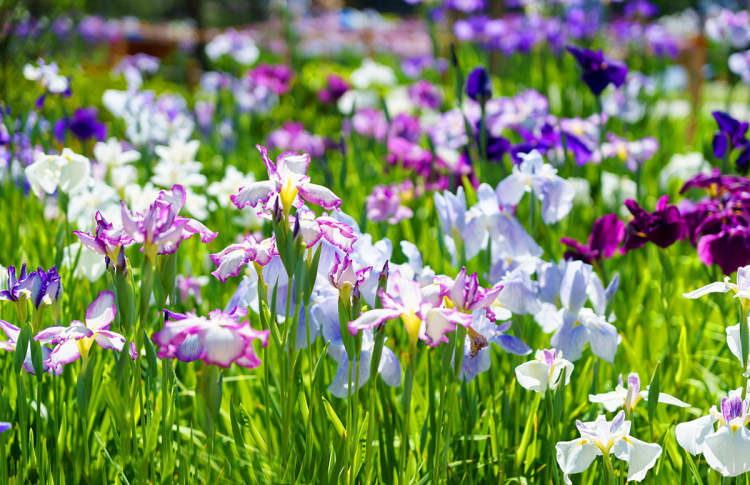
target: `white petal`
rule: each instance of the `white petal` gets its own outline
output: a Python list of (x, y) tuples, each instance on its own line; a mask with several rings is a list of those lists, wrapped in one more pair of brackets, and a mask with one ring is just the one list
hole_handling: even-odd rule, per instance
[(515, 373), (519, 384), (526, 389), (541, 393), (546, 392), (549, 376), (549, 367), (543, 362), (534, 360), (516, 366)]
[(109, 291), (102, 291), (87, 309), (85, 318), (86, 324), (89, 329), (96, 330), (109, 328), (109, 326), (114, 319), (116, 314), (115, 297), (113, 292)]
[(713, 431), (713, 426), (715, 419), (712, 415), (707, 415), (700, 418), (679, 424), (675, 428), (675, 435), (678, 443), (687, 451), (693, 455), (699, 454), (703, 452), (705, 438), (709, 433)]
[[(680, 400), (675, 397), (665, 393), (659, 393), (658, 398), (658, 402), (666, 404), (674, 405), (680, 407), (690, 407), (690, 405)], [(646, 401), (648, 397), (648, 385), (645, 390), (639, 392), (640, 396)]]
[(732, 477), (737, 476), (750, 470), (750, 431), (743, 427), (739, 428), (735, 433), (730, 426), (723, 426), (716, 432), (706, 436), (703, 451), (704, 456), (709, 465), (724, 476)]
[(589, 394), (589, 401), (593, 403), (601, 403), (607, 411), (612, 412), (623, 406), (626, 398), (627, 392), (624, 388), (619, 388), (615, 390), (605, 393), (593, 395)]
[(580, 438), (575, 440), (564, 442), (558, 442), (556, 445), (556, 454), (558, 463), (565, 476), (565, 482), (569, 484), (571, 483), (568, 475), (582, 472), (588, 468), (597, 456), (601, 455), (599, 448), (586, 440)]
[(730, 287), (727, 283), (723, 282), (714, 282), (705, 286), (689, 292), (683, 294), (683, 298), (695, 299), (710, 293), (725, 293), (729, 291)]
[(653, 443), (647, 443), (630, 436), (628, 436), (623, 439), (616, 442), (613, 451), (616, 457), (629, 463), (627, 481), (640, 481), (644, 479), (647, 473), (655, 464), (662, 451), (661, 445)]

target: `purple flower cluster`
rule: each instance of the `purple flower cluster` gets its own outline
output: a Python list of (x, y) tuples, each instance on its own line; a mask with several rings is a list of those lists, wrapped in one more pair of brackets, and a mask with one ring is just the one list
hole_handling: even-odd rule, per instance
[(273, 131), (268, 135), (266, 142), (269, 149), (278, 149), (286, 151), (291, 151), (308, 153), (314, 157), (321, 157), (325, 153), (326, 145), (326, 140), (322, 137), (312, 134), (305, 129), (302, 123), (287, 121), (281, 128)]

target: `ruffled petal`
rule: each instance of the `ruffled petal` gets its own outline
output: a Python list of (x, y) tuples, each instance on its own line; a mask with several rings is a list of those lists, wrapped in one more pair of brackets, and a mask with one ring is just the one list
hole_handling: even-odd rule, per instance
[(275, 182), (268, 180), (264, 181), (254, 182), (241, 188), (239, 192), (230, 196), (231, 200), (239, 210), (249, 206), (253, 206), (253, 207), (262, 202), (267, 202), (276, 191), (276, 186)]

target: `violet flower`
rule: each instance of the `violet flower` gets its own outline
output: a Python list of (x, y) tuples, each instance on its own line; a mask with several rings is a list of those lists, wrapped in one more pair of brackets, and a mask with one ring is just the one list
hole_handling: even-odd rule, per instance
[(272, 237), (259, 241), (252, 235), (248, 235), (241, 242), (230, 245), (218, 253), (211, 254), (210, 257), (218, 269), (210, 273), (223, 283), (226, 282), (227, 278), (239, 275), (243, 267), (251, 261), (265, 267), (274, 255), (278, 255), (276, 248), (275, 239)]
[(0, 434), (1, 434), (11, 429), (12, 427), (10, 423), (0, 421)]
[(328, 74), (326, 81), (326, 87), (317, 92), (318, 99), (325, 104), (335, 104), (344, 93), (350, 89), (350, 85), (341, 77), (335, 74)]
[(668, 247), (675, 242), (684, 238), (686, 234), (686, 226), (677, 207), (673, 205), (668, 205), (669, 197), (665, 195), (659, 199), (654, 212), (647, 212), (632, 199), (625, 200), (625, 205), (634, 217), (627, 225), (621, 253), (644, 246), (649, 241), (662, 248)]
[(741, 267), (750, 264), (750, 227), (742, 227), (740, 226), (732, 227), (723, 224), (721, 231), (715, 234), (708, 234), (703, 236), (698, 240), (697, 247), (698, 256), (703, 263), (707, 265), (717, 264), (725, 275), (729, 275)]
[(270, 159), (265, 147), (257, 145), (267, 169), (269, 180), (254, 182), (244, 187), (236, 194), (231, 196), (232, 201), (239, 210), (249, 206), (254, 207), (260, 203), (272, 206), (276, 198), (280, 199), (281, 206), (288, 212), (293, 204), (297, 209), (303, 205), (303, 200), (322, 207), (327, 210), (332, 210), (340, 207), (342, 200), (329, 189), (323, 186), (310, 183), (310, 177), (306, 174), (310, 163), (310, 155), (290, 152), (283, 153), (278, 156), (275, 165)]
[(410, 100), (418, 107), (424, 109), (430, 109), (437, 110), (442, 106), (443, 96), (440, 90), (441, 89), (428, 81), (421, 79), (409, 87), (408, 92)]
[[(45, 363), (57, 372), (61, 371), (62, 365), (71, 363), (82, 357), (87, 358), (94, 341), (102, 348), (122, 352), (125, 345), (126, 340), (122, 335), (109, 330), (117, 312), (114, 293), (110, 291), (102, 291), (86, 310), (84, 321), (72, 321), (68, 327), (58, 326), (49, 327), (37, 333), (33, 338), (43, 343), (56, 345)], [(135, 361), (138, 355), (134, 343), (130, 342), (129, 356)]]
[(82, 244), (92, 251), (105, 256), (107, 264), (118, 264), (120, 258), (124, 258), (124, 255), (120, 248), (128, 245), (133, 242), (133, 238), (125, 232), (123, 228), (114, 226), (114, 224), (107, 221), (99, 210), (95, 213), (96, 228), (94, 234), (87, 233), (80, 231), (72, 231), (78, 237)]
[(512, 326), (510, 321), (497, 324), (487, 317), (484, 312), (475, 312), (472, 323), (468, 328), (464, 348), (464, 358), (461, 363), (460, 378), (470, 381), (479, 374), (488, 370), (491, 364), (491, 352), (489, 344), (493, 343), (501, 348), (506, 352), (518, 355), (526, 355), (531, 352), (531, 348), (518, 338), (504, 333)]
[(377, 222), (387, 221), (388, 224), (396, 224), (402, 220), (413, 217), (413, 211), (409, 208), (402, 205), (401, 186), (404, 184), (395, 184), (391, 186), (381, 185), (374, 186), (372, 193), (366, 198), (366, 203), (367, 217), (370, 221)]
[(564, 254), (564, 259), (570, 259), (579, 260), (589, 264), (612, 257), (625, 235), (625, 226), (623, 222), (619, 220), (616, 214), (609, 214), (599, 218), (594, 222), (591, 233), (589, 237), (588, 244), (582, 244), (571, 238), (564, 237), (559, 241), (563, 244), (570, 247)]
[(259, 340), (264, 348), (268, 344), (269, 330), (258, 331), (252, 328), (249, 322), (239, 320), (246, 315), (246, 309), (238, 307), (228, 313), (221, 310), (215, 310), (209, 313), (208, 317), (199, 316), (194, 313), (180, 314), (165, 310), (166, 319), (164, 328), (153, 335), (153, 340), (160, 347), (157, 354), (159, 358), (175, 358), (184, 362), (190, 362), (200, 359), (207, 363), (227, 368), (233, 363), (249, 369), (258, 367), (261, 363), (253, 348), (253, 341)]
[(291, 82), (293, 74), (290, 68), (284, 65), (271, 65), (263, 63), (249, 71), (249, 76), (256, 85), (264, 86), (274, 93), (279, 95), (287, 93), (290, 89)]
[(576, 59), (583, 71), (582, 78), (594, 95), (598, 97), (609, 84), (619, 87), (624, 83), (628, 70), (624, 63), (605, 57), (601, 50), (597, 51), (593, 51), (572, 45), (568, 45), (567, 49)]
[(492, 95), (492, 84), (490, 76), (483, 66), (478, 66), (469, 74), (466, 80), (466, 94), (472, 99), (478, 102), (483, 103), (487, 101)]
[(92, 106), (87, 108), (80, 108), (76, 110), (71, 118), (62, 118), (57, 121), (54, 126), (54, 133), (56, 138), (62, 142), (64, 140), (66, 131), (70, 130), (79, 140), (84, 141), (94, 138), (100, 141), (105, 141), (107, 134), (107, 126), (97, 119), (98, 114), (98, 110)]
[(25, 262), (21, 268), (19, 274), (13, 265), (7, 268), (7, 280), (6, 289), (0, 290), (0, 300), (16, 302), (31, 295), (31, 289), (33, 280), (27, 272)]
[(740, 122), (724, 112), (714, 110), (713, 114), (718, 126), (718, 130), (713, 137), (712, 144), (714, 156), (720, 159), (731, 155), (734, 150), (739, 150), (740, 152), (735, 162), (738, 168), (742, 171), (746, 171), (750, 162), (750, 141), (745, 137), (748, 129), (748, 122)]
[(31, 291), (30, 298), (35, 309), (39, 309), (43, 305), (50, 305), (56, 302), (59, 296), (61, 289), (60, 277), (54, 265), (50, 270), (45, 272), (41, 267), (28, 275), (28, 279), (31, 280)]
[(210, 231), (207, 227), (197, 220), (178, 216), (180, 209), (185, 205), (186, 193), (182, 186), (176, 184), (168, 191), (161, 191), (156, 199), (149, 207), (145, 215), (138, 213), (131, 214), (124, 202), (121, 202), (121, 209), (124, 232), (136, 243), (144, 245), (144, 252), (152, 257), (158, 254), (173, 254), (177, 249), (181, 241), (189, 238), (195, 234), (200, 234), (202, 243), (208, 243), (216, 237), (217, 233)]

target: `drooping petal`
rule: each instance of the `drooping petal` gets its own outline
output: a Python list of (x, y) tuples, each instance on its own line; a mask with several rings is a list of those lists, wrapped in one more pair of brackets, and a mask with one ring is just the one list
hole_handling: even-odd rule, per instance
[[(659, 393), (658, 398), (658, 402), (661, 403), (678, 406), (679, 407), (690, 407), (690, 404), (686, 403), (675, 397), (665, 393)], [(639, 393), (642, 398), (647, 401), (648, 395), (648, 385), (647, 388)]]
[(734, 431), (731, 426), (725, 425), (720, 428), (717, 432), (709, 434), (705, 438), (703, 449), (703, 454), (706, 460), (711, 467), (726, 477), (733, 477), (744, 473), (750, 471), (750, 432), (746, 427), (741, 427)]
[(655, 443), (646, 443), (631, 436), (627, 436), (614, 444), (613, 451), (616, 457), (624, 461), (628, 462), (628, 474), (627, 481), (640, 481), (644, 479), (647, 473), (655, 464), (662, 451), (661, 446)]
[(342, 205), (342, 200), (328, 188), (317, 184), (309, 183), (304, 183), (299, 186), (299, 195), (308, 202), (320, 206), (326, 210), (332, 210), (337, 209)]
[(206, 363), (218, 365), (226, 368), (243, 353), (245, 345), (241, 338), (229, 329), (217, 326), (205, 330), (202, 338), (205, 350), (203, 359)]
[(230, 196), (231, 200), (239, 210), (249, 206), (255, 206), (262, 202), (267, 202), (276, 191), (277, 187), (275, 182), (269, 180), (254, 182), (241, 188), (239, 192)]
[(690, 299), (696, 299), (710, 293), (725, 293), (730, 291), (731, 287), (725, 282), (712, 282), (712, 283), (692, 291), (683, 293), (682, 297)]
[(451, 317), (451, 313), (441, 309), (435, 308), (431, 308), (425, 317), (424, 333), (420, 336), (429, 347), (434, 347), (443, 342), (448, 342), (446, 334), (456, 329), (456, 320)]
[(349, 332), (355, 335), (361, 330), (368, 330), (383, 324), (388, 320), (398, 318), (402, 312), (398, 310), (384, 308), (370, 310), (362, 314), (355, 320), (348, 323)]
[(558, 442), (555, 447), (556, 451), (557, 462), (564, 474), (564, 479), (566, 484), (572, 484), (569, 475), (583, 472), (590, 466), (597, 456), (601, 455), (601, 451), (592, 443), (582, 438), (576, 439), (577, 440)]
[(677, 424), (675, 428), (675, 436), (679, 444), (692, 455), (696, 455), (702, 453), (704, 449), (704, 442), (707, 435), (713, 431), (713, 426), (716, 419), (711, 415), (707, 415), (696, 419), (682, 423)]
[(622, 407), (625, 401), (627, 393), (626, 389), (620, 387), (614, 391), (593, 395), (589, 393), (589, 401), (593, 403), (601, 403), (608, 412), (613, 412)]
[(378, 370), (379, 374), (386, 384), (392, 387), (400, 386), (402, 377), (400, 362), (398, 358), (390, 348), (384, 347), (382, 352), (381, 359)]

